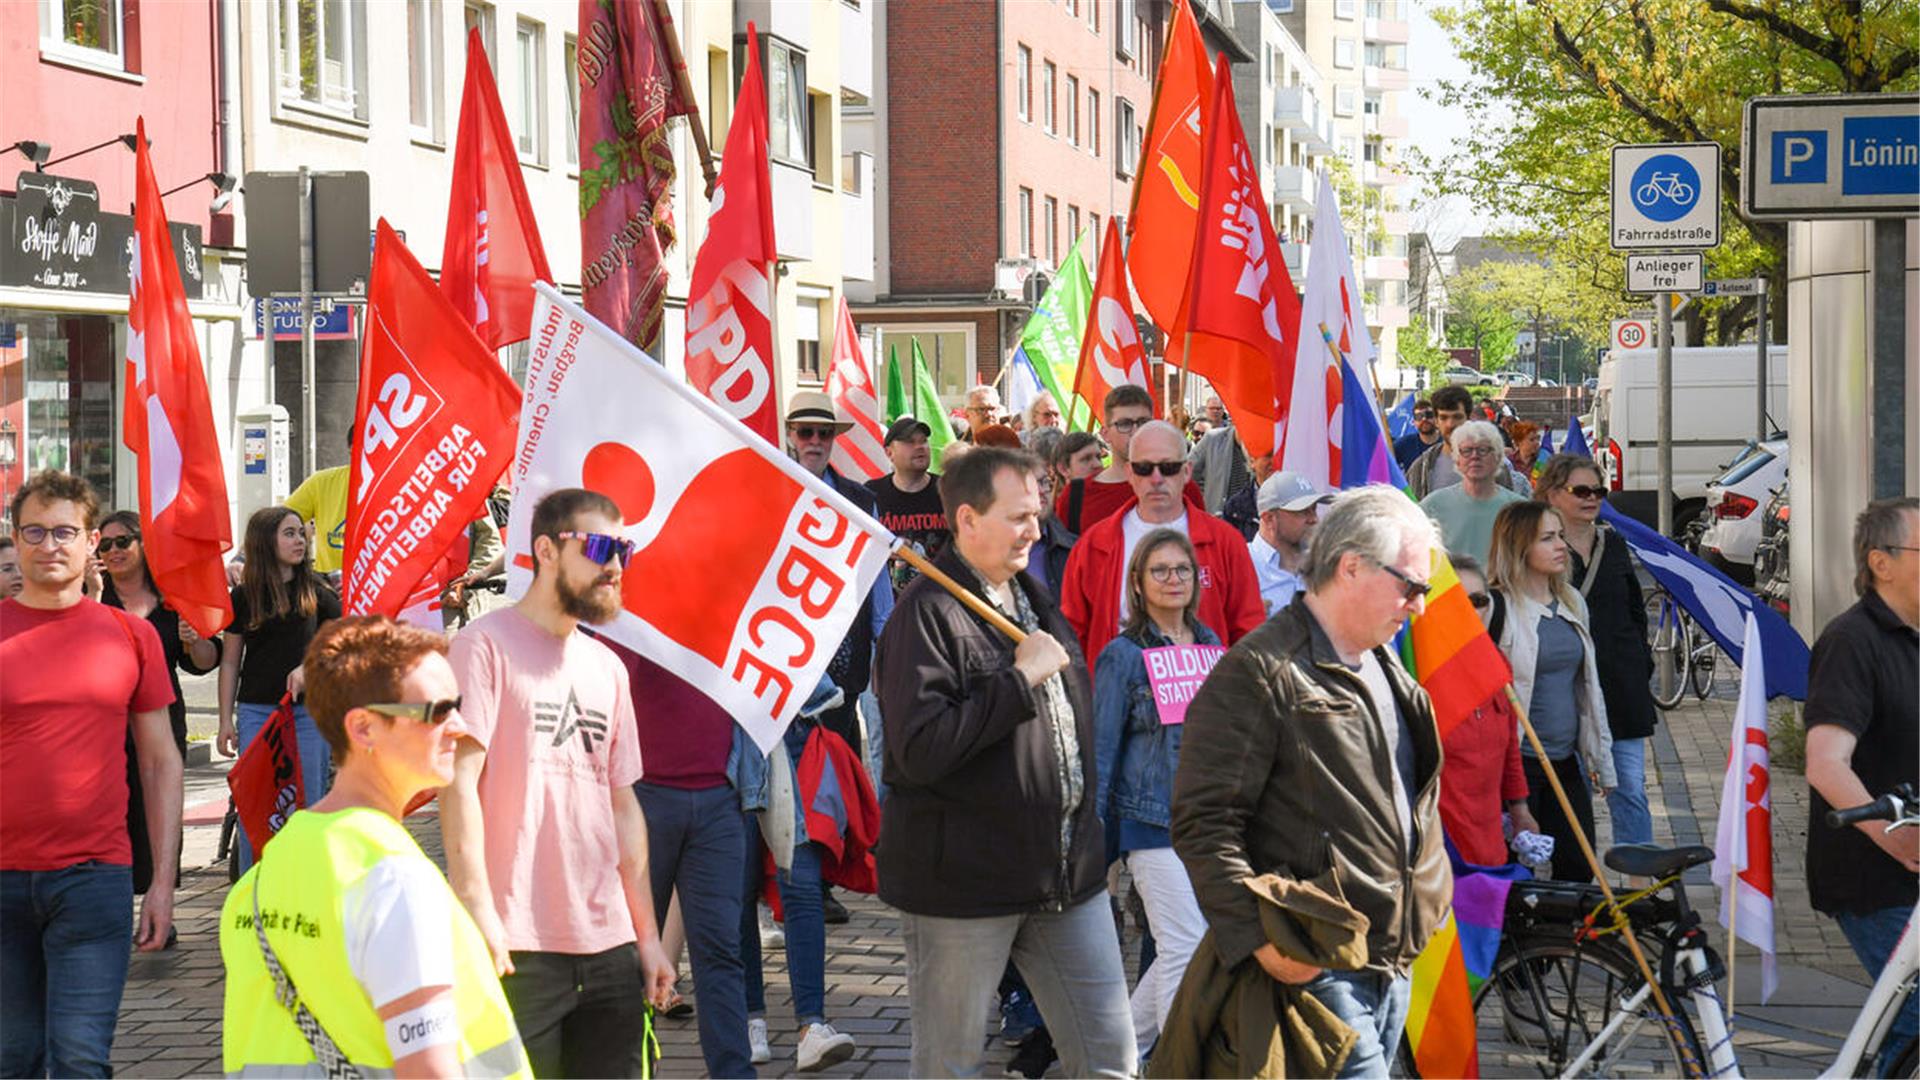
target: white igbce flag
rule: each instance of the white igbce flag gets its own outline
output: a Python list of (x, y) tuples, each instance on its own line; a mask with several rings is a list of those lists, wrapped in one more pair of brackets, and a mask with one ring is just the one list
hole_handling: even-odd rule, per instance
[(543, 282), (538, 285), (518, 451), (512, 467), (514, 499), (507, 539), (510, 595), (522, 595), (532, 579), (530, 524), (534, 505), (550, 490), (580, 486), (610, 496), (623, 511), (622, 534), (637, 546), (623, 576), (623, 611), (599, 632), (674, 672), (726, 708), (763, 750), (770, 748), (817, 683), (889, 558), (893, 535), (778, 450)]
[(1770, 758), (1764, 652), (1756, 619), (1748, 614), (1740, 699), (1736, 708), (1717, 827), (1712, 879), (1722, 889), (1721, 922), (1762, 952), (1762, 1003), (1769, 999), (1779, 983), (1774, 930), (1774, 883), (1771, 838)]

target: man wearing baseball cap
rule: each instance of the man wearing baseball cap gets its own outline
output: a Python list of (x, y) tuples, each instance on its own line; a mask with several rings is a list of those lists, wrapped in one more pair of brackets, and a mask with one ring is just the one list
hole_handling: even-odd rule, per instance
[(1305, 478), (1292, 471), (1280, 471), (1268, 477), (1258, 488), (1256, 503), (1259, 516), (1258, 532), (1247, 544), (1257, 574), (1262, 602), (1269, 617), (1288, 605), (1305, 584), (1299, 573), (1305, 561), (1309, 541), (1317, 522), (1318, 508), (1334, 497), (1317, 489)]
[[(883, 525), (930, 561), (944, 551), (952, 535), (937, 488), (930, 475), (929, 425), (911, 416), (901, 416), (885, 432), (884, 449), (893, 468), (892, 474), (871, 479), (865, 485), (877, 504), (876, 516)], [(903, 589), (918, 573), (910, 565), (896, 559), (891, 568), (895, 591)]]

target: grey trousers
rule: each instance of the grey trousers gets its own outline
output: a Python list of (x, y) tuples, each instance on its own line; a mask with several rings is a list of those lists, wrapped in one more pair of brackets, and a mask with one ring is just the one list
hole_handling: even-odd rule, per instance
[(1105, 893), (1064, 911), (981, 918), (949, 918), (903, 913), (912, 1024), (911, 1074), (917, 1077), (976, 1077), (982, 1075), (986, 1026), (994, 992), (1009, 957), (1019, 967), (1052, 1036), (1067, 1077), (1130, 1077), (1137, 1069), (1137, 1057), (1127, 987), (1115, 929)]

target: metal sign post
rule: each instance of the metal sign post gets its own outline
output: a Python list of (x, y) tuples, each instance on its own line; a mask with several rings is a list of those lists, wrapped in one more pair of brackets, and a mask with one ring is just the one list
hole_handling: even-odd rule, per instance
[(301, 345), (303, 473), (309, 475), (316, 471), (317, 427), (315, 396), (316, 362), (313, 320), (314, 262), (314, 240), (312, 216), (312, 177), (307, 166), (299, 168), (299, 270), (301, 325)]
[(1656, 374), (1658, 394), (1657, 415), (1657, 464), (1659, 480), (1657, 525), (1661, 535), (1671, 537), (1673, 533), (1672, 404), (1672, 348), (1673, 326), (1671, 293), (1661, 292), (1655, 302), (1658, 320)]

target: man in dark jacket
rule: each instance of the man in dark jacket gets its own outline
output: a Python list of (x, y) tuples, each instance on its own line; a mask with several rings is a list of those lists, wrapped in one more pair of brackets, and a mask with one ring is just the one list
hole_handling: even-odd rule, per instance
[(988, 1007), (1009, 956), (1019, 968), (1053, 1031), (1067, 1076), (1127, 1076), (1135, 1070), (1136, 1053), (1124, 972), (1103, 887), (1103, 839), (1095, 804), (1090, 682), (1084, 661), (1052, 598), (1024, 569), (1041, 528), (1036, 463), (1023, 452), (982, 446), (950, 463), (939, 487), (955, 540), (934, 565), (1026, 634), (1017, 644), (940, 585), (924, 576), (907, 587), (881, 639), (877, 683), (883, 721), (887, 796), (882, 815), (879, 896), (902, 912), (913, 1023), (912, 1076), (979, 1075)]
[[(1440, 743), (1429, 698), (1385, 648), (1406, 618), (1423, 611), (1431, 553), (1439, 541), (1431, 521), (1398, 491), (1378, 485), (1344, 493), (1323, 514), (1304, 571), (1306, 591), (1225, 654), (1188, 709), (1171, 807), (1171, 840), (1188, 871), (1223, 965), (1232, 970), (1250, 959), (1276, 980), (1301, 987), (1346, 1021), (1359, 1035), (1340, 1076), (1386, 1076), (1408, 1015), (1409, 968), (1446, 911), (1453, 890), (1437, 807)], [(1369, 919), (1366, 966), (1352, 971), (1327, 970), (1282, 954), (1264, 932), (1250, 880), (1264, 874), (1310, 883), (1344, 900)]]

